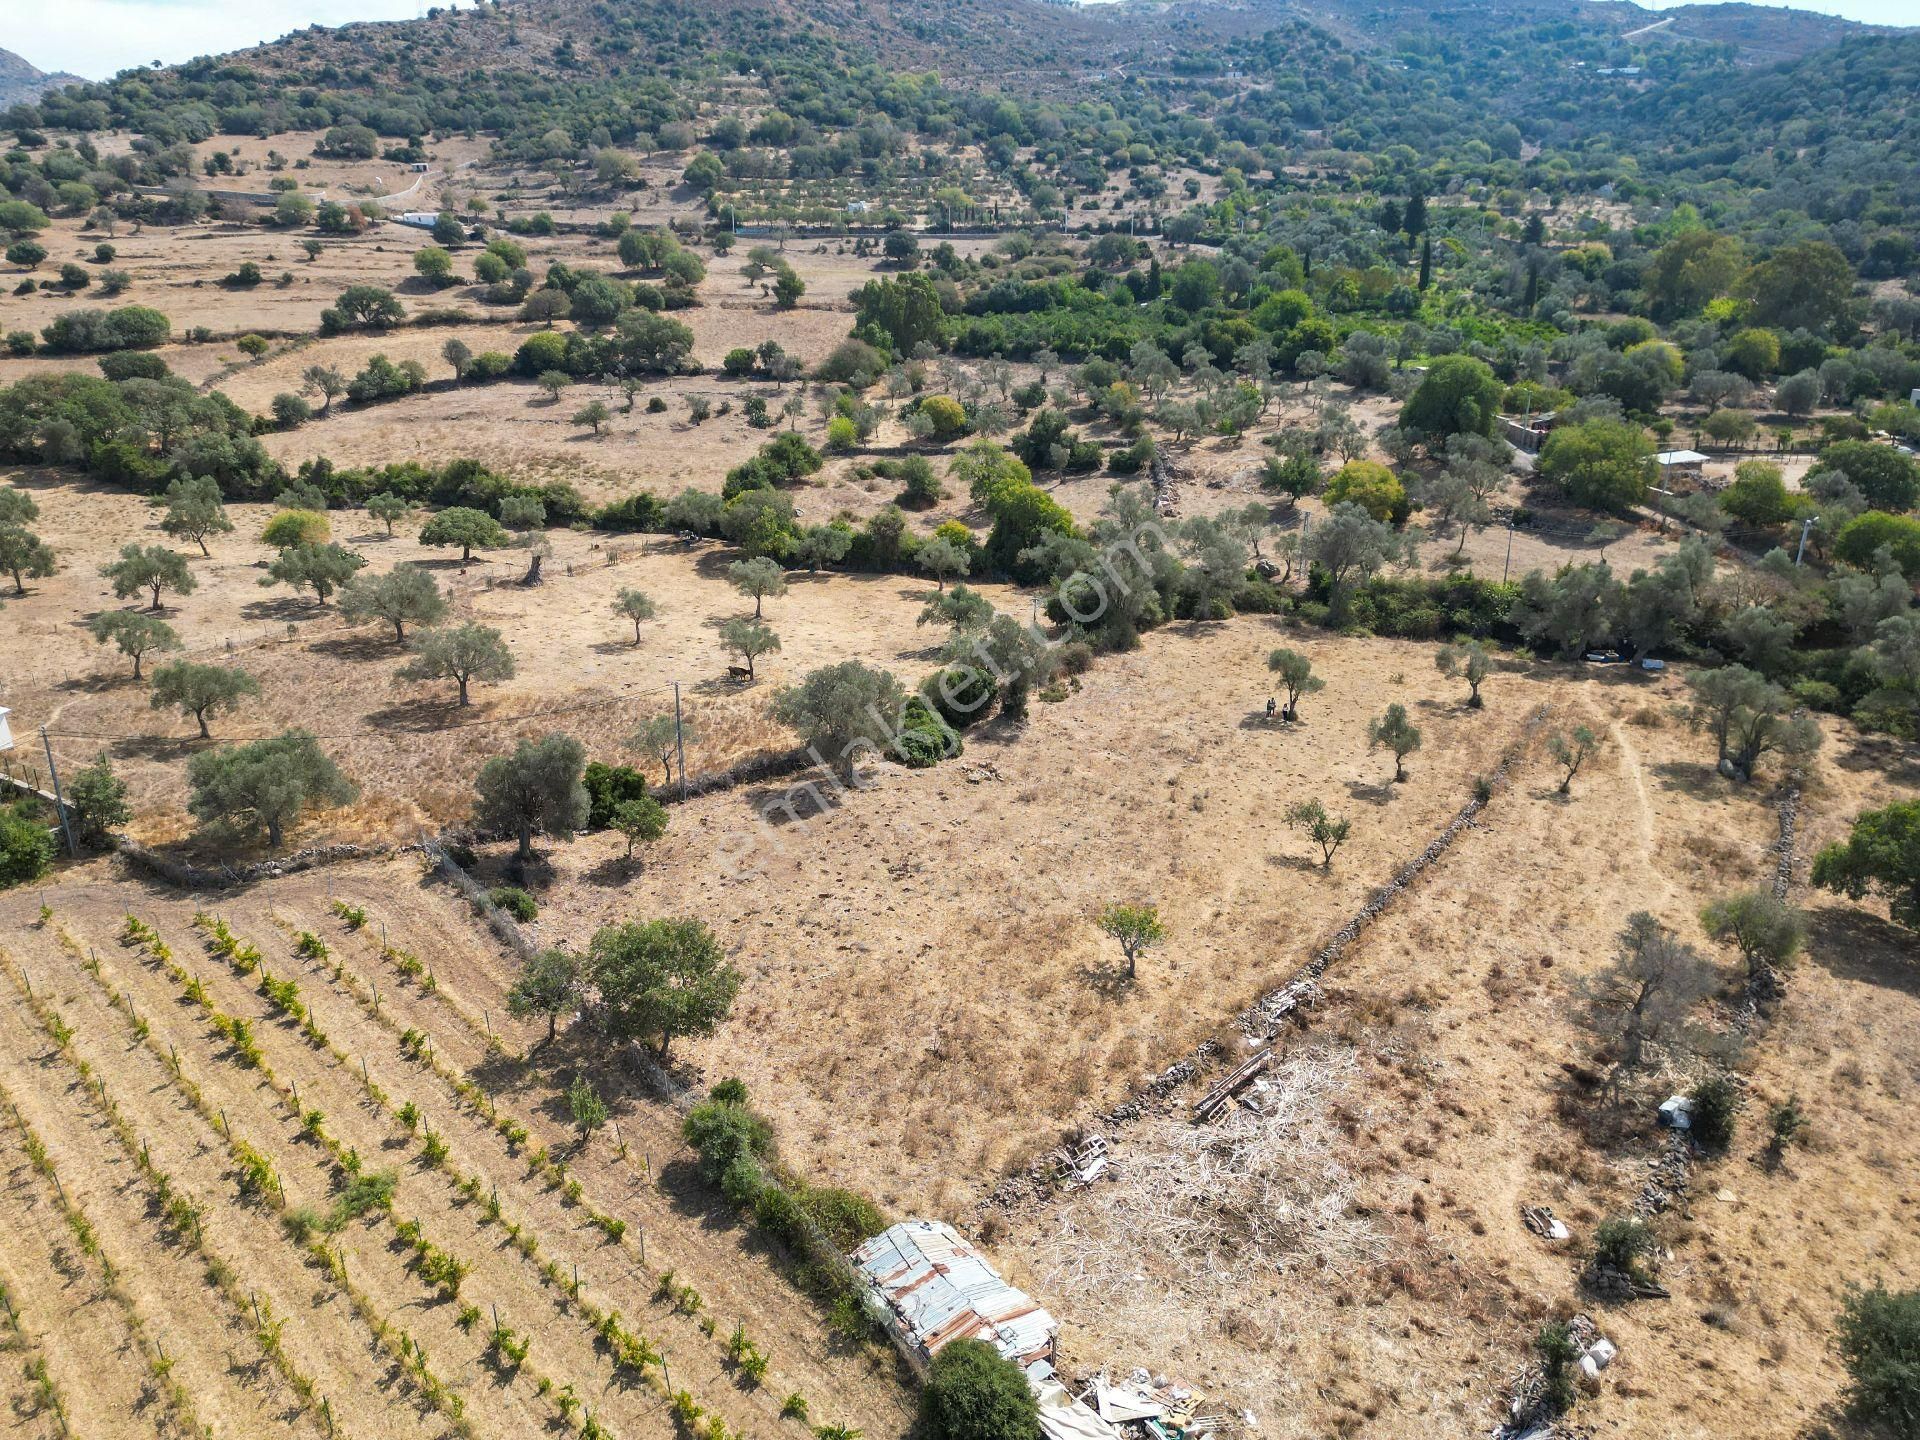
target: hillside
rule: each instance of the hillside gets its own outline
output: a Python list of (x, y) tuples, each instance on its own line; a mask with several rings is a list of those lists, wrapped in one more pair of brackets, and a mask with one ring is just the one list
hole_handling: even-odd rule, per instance
[(8, 50), (0, 49), (0, 108), (34, 100), (50, 89), (70, 84), (85, 83), (81, 77), (67, 72), (43, 72), (22, 57)]

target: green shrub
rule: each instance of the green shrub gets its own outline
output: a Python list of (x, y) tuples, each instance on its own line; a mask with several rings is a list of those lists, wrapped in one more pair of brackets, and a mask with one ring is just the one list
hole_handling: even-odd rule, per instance
[(51, 868), (55, 853), (55, 845), (47, 822), (35, 815), (29, 805), (19, 804), (0, 811), (0, 889), (37, 879)]
[(785, 1188), (774, 1184), (761, 1187), (753, 1202), (755, 1223), (771, 1237), (790, 1247), (797, 1247), (805, 1232), (805, 1213), (799, 1201)]
[(1732, 1142), (1740, 1093), (1734, 1083), (1725, 1075), (1714, 1075), (1696, 1087), (1691, 1096), (1693, 1107), (1690, 1118), (1692, 1140), (1702, 1149), (1712, 1153), (1723, 1153)]
[(1543, 1371), (1543, 1402), (1552, 1413), (1558, 1414), (1570, 1409), (1576, 1396), (1571, 1369), (1579, 1354), (1565, 1322), (1552, 1322), (1542, 1327), (1533, 1343)]
[(928, 677), (920, 686), (919, 696), (942, 720), (955, 729), (963, 728), (985, 718), (998, 694), (998, 686), (990, 672), (981, 667), (961, 664), (948, 667)]
[(603, 507), (594, 514), (593, 523), (596, 528), (617, 532), (649, 532), (662, 530), (665, 526), (662, 502), (652, 494), (641, 492)]
[(538, 913), (538, 904), (528, 892), (518, 887), (502, 885), (494, 887), (488, 891), (488, 899), (492, 905), (508, 914), (517, 921), (529, 922), (535, 919)]
[(585, 768), (582, 779), (590, 800), (588, 829), (602, 830), (611, 824), (616, 811), (626, 802), (647, 798), (647, 782), (640, 772), (629, 766), (610, 766), (600, 762), (589, 762)]
[(1037, 1403), (1021, 1369), (983, 1341), (961, 1339), (950, 1342), (934, 1357), (921, 1399), (920, 1420), (928, 1440), (1040, 1440), (1042, 1433), (1037, 1416)]
[(837, 1249), (843, 1252), (852, 1250), (863, 1242), (887, 1229), (888, 1219), (872, 1201), (856, 1192), (836, 1187), (808, 1187), (799, 1202)]
[(901, 761), (912, 768), (927, 768), (961, 753), (963, 746), (957, 732), (947, 725), (921, 695), (910, 696), (903, 709), (901, 726), (895, 737), (894, 748)]
[(1868, 1290), (1853, 1290), (1846, 1297), (1838, 1328), (1837, 1344), (1850, 1378), (1848, 1406), (1855, 1419), (1882, 1426), (1901, 1440), (1916, 1440), (1920, 1435), (1920, 1339), (1920, 1291), (1890, 1292), (1878, 1286)]
[(1602, 1222), (1595, 1232), (1595, 1264), (1632, 1276), (1640, 1275), (1640, 1260), (1654, 1248), (1655, 1240), (1651, 1230), (1644, 1222), (1637, 1219), (1613, 1219)]
[(683, 1136), (700, 1156), (700, 1170), (709, 1183), (720, 1185), (735, 1162), (743, 1157), (756, 1161), (763, 1160), (772, 1150), (772, 1130), (764, 1119), (745, 1106), (709, 1100), (694, 1107), (683, 1122)]

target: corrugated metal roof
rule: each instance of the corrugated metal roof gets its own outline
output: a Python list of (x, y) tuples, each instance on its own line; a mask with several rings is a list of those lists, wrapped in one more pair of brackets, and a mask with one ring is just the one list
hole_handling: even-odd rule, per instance
[(979, 1252), (943, 1222), (918, 1220), (901, 1222), (863, 1244), (850, 1258), (868, 1284), (870, 1297), (903, 1343), (927, 1361), (953, 1339), (972, 1338), (991, 1344), (1006, 1358), (1022, 1364), (1051, 1354), (1058, 1322), (1029, 1296), (1005, 1282)]

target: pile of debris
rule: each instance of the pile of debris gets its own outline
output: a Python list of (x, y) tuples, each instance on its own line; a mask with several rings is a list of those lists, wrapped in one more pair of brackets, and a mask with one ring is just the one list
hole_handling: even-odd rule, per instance
[(1179, 1440), (1183, 1437), (1213, 1436), (1226, 1437), (1257, 1428), (1255, 1416), (1245, 1411), (1236, 1412), (1180, 1380), (1151, 1375), (1145, 1368), (1137, 1368), (1122, 1382), (1110, 1382), (1104, 1373), (1096, 1377), (1079, 1398), (1120, 1434), (1136, 1440)]

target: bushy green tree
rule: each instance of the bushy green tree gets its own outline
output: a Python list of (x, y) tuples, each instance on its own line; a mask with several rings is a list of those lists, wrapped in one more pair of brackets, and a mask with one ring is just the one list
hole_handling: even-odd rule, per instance
[(921, 1398), (920, 1423), (929, 1440), (1042, 1440), (1037, 1403), (1021, 1369), (985, 1342), (972, 1339), (951, 1340), (934, 1357)]
[(393, 626), (395, 644), (405, 643), (407, 625), (430, 626), (439, 622), (447, 613), (447, 603), (432, 575), (416, 565), (401, 564), (381, 576), (353, 575), (340, 590), (339, 605), (340, 617), (349, 624), (384, 623)]
[(1858, 900), (1871, 893), (1885, 900), (1894, 922), (1920, 931), (1920, 801), (1897, 801), (1879, 809), (1865, 812), (1855, 818), (1848, 839), (1825, 847), (1816, 856), (1812, 874), (1813, 884)]
[(587, 825), (591, 802), (581, 778), (586, 759), (583, 745), (572, 737), (555, 734), (536, 741), (522, 740), (510, 755), (490, 758), (481, 768), (476, 781), (475, 822), (486, 828), (514, 835), (518, 843), (516, 858), (523, 864), (531, 859), (534, 834), (569, 835)]
[(597, 995), (603, 1030), (613, 1039), (656, 1038), (659, 1057), (666, 1060), (675, 1038), (711, 1035), (726, 1018), (738, 992), (741, 978), (706, 925), (694, 919), (669, 919), (604, 927), (595, 934), (588, 949), (587, 969)]
[(1920, 1438), (1920, 1366), (1914, 1359), (1920, 1352), (1920, 1291), (1891, 1292), (1876, 1284), (1873, 1288), (1848, 1291), (1838, 1326), (1837, 1344), (1849, 1376), (1848, 1407), (1853, 1417), (1903, 1440)]
[(1654, 475), (1653, 450), (1644, 430), (1626, 421), (1598, 418), (1554, 429), (1541, 451), (1538, 464), (1542, 477), (1561, 487), (1571, 501), (1597, 509), (1622, 510), (1644, 502)]
[(1437, 357), (1401, 410), (1400, 428), (1414, 430), (1430, 438), (1443, 438), (1458, 433), (1492, 435), (1505, 389), (1486, 364), (1469, 356), (1454, 354)]
[(224, 820), (245, 830), (266, 829), (270, 847), (279, 848), (286, 828), (310, 809), (347, 805), (358, 793), (309, 732), (294, 729), (279, 736), (199, 754), (188, 763), (189, 811), (205, 824)]

